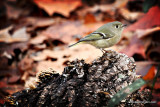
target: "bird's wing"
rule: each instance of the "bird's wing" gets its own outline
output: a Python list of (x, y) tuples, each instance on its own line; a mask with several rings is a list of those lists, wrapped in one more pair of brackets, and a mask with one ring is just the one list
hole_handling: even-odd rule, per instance
[(108, 39), (114, 36), (106, 34), (99, 32), (94, 32), (90, 34), (83, 38), (79, 40), (79, 42), (84, 41), (91, 41), (103, 39)]

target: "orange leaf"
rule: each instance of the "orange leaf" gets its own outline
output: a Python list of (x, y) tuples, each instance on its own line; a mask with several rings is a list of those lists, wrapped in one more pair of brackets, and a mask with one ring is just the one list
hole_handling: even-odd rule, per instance
[(85, 23), (84, 21), (85, 24), (90, 23), (95, 23), (96, 21), (96, 20), (93, 14), (89, 13), (87, 13), (84, 19), (85, 19)]
[(135, 31), (137, 29), (143, 29), (152, 28), (152, 27), (160, 25), (160, 13), (159, 15), (160, 11), (160, 7), (156, 6), (155, 6), (151, 8), (150, 9), (147, 14), (146, 14), (140, 19), (138, 21), (127, 28), (126, 27), (125, 31)]
[(155, 76), (155, 71), (156, 69), (154, 65), (149, 69), (149, 70), (147, 74), (142, 78), (145, 80), (153, 80), (153, 79)]
[(78, 7), (82, 5), (81, 2), (81, 0), (34, 0), (34, 1), (38, 6), (46, 11), (50, 16), (54, 13), (57, 12), (55, 13), (59, 13), (67, 17), (69, 16), (69, 13)]

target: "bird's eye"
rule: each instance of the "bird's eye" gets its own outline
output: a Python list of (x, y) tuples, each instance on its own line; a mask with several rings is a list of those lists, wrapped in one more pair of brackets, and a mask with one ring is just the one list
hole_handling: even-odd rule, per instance
[(119, 28), (118, 24), (117, 26), (116, 24), (115, 28)]

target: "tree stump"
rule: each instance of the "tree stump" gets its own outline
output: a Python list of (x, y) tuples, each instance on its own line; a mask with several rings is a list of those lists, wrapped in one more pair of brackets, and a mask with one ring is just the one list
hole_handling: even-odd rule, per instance
[[(52, 69), (40, 72), (37, 77), (39, 80), (37, 83), (36, 88), (23, 90), (12, 95), (8, 97), (8, 101), (4, 104), (7, 106), (28, 107), (49, 107), (53, 106), (60, 107), (96, 107), (107, 106), (108, 102), (112, 97), (114, 95), (123, 88), (133, 83), (137, 78), (135, 71), (136, 66), (133, 58), (129, 58), (127, 55), (115, 52), (116, 51), (109, 51), (99, 58), (96, 59), (90, 64), (85, 63), (85, 61), (76, 59), (75, 61), (69, 62), (68, 66), (65, 67), (62, 75), (58, 74)], [(132, 106), (146, 106), (149, 104), (143, 103), (127, 103), (130, 101), (150, 101), (149, 97), (150, 89), (145, 89), (142, 91), (138, 90), (130, 95), (122, 102), (118, 106), (127, 106), (125, 107)]]

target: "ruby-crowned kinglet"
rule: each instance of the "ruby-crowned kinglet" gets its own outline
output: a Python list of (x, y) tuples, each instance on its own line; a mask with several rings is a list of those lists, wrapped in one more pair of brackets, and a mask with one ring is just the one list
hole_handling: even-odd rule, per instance
[(111, 47), (112, 46), (119, 42), (119, 41), (121, 37), (122, 32), (125, 25), (118, 21), (113, 21), (115, 22), (111, 22), (106, 24), (102, 26), (92, 33), (79, 40), (78, 42), (71, 45), (68, 47), (71, 47), (77, 44), (82, 43), (90, 44), (102, 50), (105, 48)]

